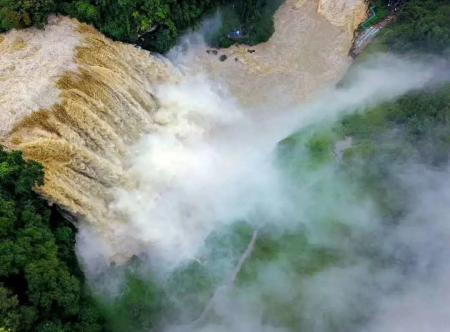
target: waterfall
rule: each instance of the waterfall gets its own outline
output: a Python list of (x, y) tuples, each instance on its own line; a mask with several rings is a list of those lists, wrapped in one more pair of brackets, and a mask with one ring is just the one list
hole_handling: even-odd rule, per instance
[[(181, 103), (183, 110), (176, 110), (167, 95), (167, 87), (174, 89), (196, 83), (189, 78), (200, 73), (225, 87), (235, 100), (226, 106), (231, 109), (250, 106), (254, 109), (265, 102), (276, 89), (288, 99), (304, 100), (315, 91), (337, 82), (350, 63), (348, 54), (353, 36), (353, 29), (363, 18), (366, 6), (363, 0), (353, 1), (352, 6), (327, 6), (321, 1), (300, 1), (287, 0), (275, 15), (275, 35), (266, 43), (252, 47), (253, 53), (249, 53), (246, 46), (236, 46), (218, 52), (229, 57), (224, 63), (207, 53), (207, 46), (201, 44), (178, 53), (172, 52), (169, 57), (181, 66), (181, 70), (167, 59), (130, 45), (111, 41), (89, 26), (65, 17), (52, 17), (44, 31), (33, 28), (0, 35), (0, 142), (9, 149), (22, 151), (25, 157), (43, 164), (45, 168), (45, 185), (35, 189), (50, 202), (56, 204), (82, 222), (88, 224), (99, 233), (105, 232), (113, 247), (117, 225), (129, 223), (130, 214), (118, 208), (116, 202), (118, 189), (131, 192), (140, 186), (140, 179), (135, 177), (129, 162), (133, 151), (144, 138), (153, 135), (152, 144), (156, 144), (155, 135), (163, 140), (161, 145), (181, 136), (188, 141), (191, 134), (208, 136), (210, 131), (231, 123), (213, 116), (215, 124), (209, 123), (207, 109), (196, 112), (195, 109), (208, 92), (201, 90), (192, 103)], [(339, 15), (339, 10), (345, 11), (344, 21), (331, 20)], [(174, 162), (182, 163), (190, 160), (178, 156)], [(120, 255), (120, 244), (110, 256)], [(333, 14), (326, 14), (329, 7)], [(220, 99), (215, 105), (222, 105)], [(167, 148), (175, 147), (168, 143)]]
[[(1, 106), (5, 108), (19, 100), (19, 106), (13, 106), (14, 113), (6, 109), (2, 109), (2, 117), (10, 115), (2, 128), (2, 142), (10, 149), (23, 151), (25, 157), (41, 163), (45, 166), (45, 185), (37, 190), (50, 201), (54, 202), (77, 217), (95, 223), (110, 217), (107, 209), (108, 191), (111, 187), (125, 184), (127, 180), (122, 158), (129, 144), (159, 124), (153, 119), (159, 103), (152, 92), (158, 82), (176, 79), (176, 72), (168, 62), (130, 45), (110, 41), (90, 27), (65, 18), (54, 18), (45, 31), (35, 30), (6, 34), (1, 44), (2, 62), (7, 63), (14, 56), (14, 67), (8, 75), (20, 75), (21, 82), (15, 84), (17, 77), (7, 77), (3, 81), (5, 96), (16, 99)], [(28, 79), (28, 72), (36, 69), (28, 66), (23, 74), (19, 66), (25, 61), (32, 62), (42, 76), (49, 67), (59, 65), (60, 72), (56, 71), (43, 83), (47, 86), (39, 86), (41, 80), (32, 76)], [(33, 98), (37, 102), (21, 102), (34, 89), (39, 89)], [(53, 103), (46, 101), (39, 105), (40, 99), (48, 98), (49, 94), (55, 99)], [(20, 83), (24, 91), (14, 91)], [(66, 54), (60, 54), (59, 45), (63, 48)], [(64, 49), (64, 43), (73, 43)], [(60, 40), (59, 44), (52, 43), (56, 39)], [(21, 47), (17, 46), (18, 40), (22, 43)], [(67, 58), (74, 62), (68, 64)]]

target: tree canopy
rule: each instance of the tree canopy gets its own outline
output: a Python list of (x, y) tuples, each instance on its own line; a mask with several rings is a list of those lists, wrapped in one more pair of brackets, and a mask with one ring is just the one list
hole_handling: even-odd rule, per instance
[(92, 301), (86, 292), (82, 275), (78, 266), (74, 251), (74, 228), (56, 212), (51, 210), (45, 201), (33, 191), (34, 186), (43, 185), (43, 167), (34, 162), (25, 162), (20, 152), (8, 153), (0, 149), (0, 327), (7, 331), (37, 331), (41, 332), (72, 331), (102, 331), (102, 321)]
[(382, 36), (383, 41), (389, 45), (391, 50), (398, 52), (418, 51), (430, 53), (439, 53), (449, 49), (450, 41), (450, 2), (446, 0), (410, 0), (404, 6), (400, 12), (397, 22), (388, 29), (385, 30)]
[(233, 43), (226, 35), (232, 30), (240, 28), (246, 31), (247, 37), (243, 42), (253, 44), (267, 40), (273, 32), (273, 26), (272, 15), (283, 0), (0, 0), (0, 31), (7, 31), (13, 28), (23, 28), (31, 26), (43, 27), (47, 21), (47, 17), (52, 13), (59, 13), (73, 17), (87, 23), (92, 24), (107, 36), (125, 42), (136, 43), (149, 50), (163, 53), (174, 45), (179, 35), (184, 32), (187, 28), (195, 26), (205, 15), (214, 14), (214, 9), (223, 8), (223, 28), (215, 35), (212, 41), (215, 46), (228, 46)]

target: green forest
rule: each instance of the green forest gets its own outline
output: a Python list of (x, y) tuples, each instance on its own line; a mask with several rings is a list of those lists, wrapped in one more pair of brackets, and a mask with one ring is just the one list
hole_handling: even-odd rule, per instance
[[(25, 161), (20, 153), (0, 150), (0, 332), (51, 332), (140, 331), (155, 328), (163, 318), (162, 311), (168, 308), (175, 318), (178, 313), (177, 305), (188, 303), (195, 317), (220, 277), (206, 273), (207, 268), (194, 263), (175, 274), (165, 289), (160, 289), (150, 280), (131, 274), (124, 293), (109, 304), (97, 300), (88, 289), (74, 251), (76, 229), (55, 207), (51, 207), (33, 190), (44, 182), (43, 168), (37, 163)], [(296, 149), (307, 149), (313, 167), (331, 159), (335, 142), (349, 136), (353, 139), (353, 146), (345, 151), (341, 168), (345, 175), (373, 196), (388, 220), (394, 224), (405, 208), (399, 199), (408, 189), (396, 185), (389, 172), (411, 160), (435, 167), (448, 167), (450, 152), (450, 84), (428, 91), (414, 92), (393, 101), (349, 115), (326, 128), (314, 128), (307, 134), (299, 133), (278, 144), (289, 167), (295, 170), (303, 168), (305, 160), (294, 159)], [(151, 51), (166, 52), (182, 32), (198, 23), (205, 15), (211, 13), (219, 6), (225, 6), (226, 27), (215, 39), (215, 45), (227, 45), (231, 42), (223, 37), (229, 30), (239, 25), (255, 36), (249, 43), (262, 41), (273, 32), (272, 15), (278, 4), (267, 6), (258, 0), (246, 0), (231, 2), (216, 0), (82, 0), (72, 1), (50, 0), (0, 0), (0, 31), (31, 26), (44, 27), (50, 13), (63, 13), (94, 25), (111, 38), (132, 43), (138, 42), (140, 36), (156, 27), (155, 33), (145, 46)], [(402, 9), (397, 21), (382, 32), (362, 56), (385, 50), (399, 53), (412, 52), (432, 53), (448, 57), (450, 42), (450, 3), (446, 0), (410, 0)], [(312, 255), (298, 258), (286, 254), (285, 260), (297, 264), (301, 273), (309, 274), (339, 259), (337, 254), (318, 248), (311, 248), (302, 234), (275, 242), (268, 231), (258, 243), (251, 261), (244, 269), (240, 282), (243, 286), (264, 260), (294, 248)], [(236, 230), (224, 235), (237, 243), (244, 244), (248, 242), (250, 231), (245, 225), (239, 225)], [(191, 289), (197, 289), (195, 298), (182, 292), (174, 294), (170, 282), (187, 285)], [(291, 308), (280, 308), (279, 319), (289, 321), (288, 313)], [(261, 23), (265, 32), (262, 37), (258, 28)], [(219, 242), (224, 238), (214, 239), (214, 233), (210, 241)], [(242, 250), (242, 246), (237, 245), (237, 256)], [(244, 13), (238, 18), (233, 11)], [(260, 15), (251, 11), (256, 6)], [(209, 256), (216, 254), (212, 248)]]
[(35, 162), (25, 162), (20, 152), (8, 153), (0, 149), (0, 326), (7, 331), (36, 331), (40, 332), (73, 331), (102, 331), (103, 322), (95, 304), (90, 296), (74, 252), (75, 236), (75, 228), (32, 190), (43, 183), (43, 168)]
[[(405, 5), (400, 12), (395, 23), (382, 31), (380, 35), (365, 53), (370, 54), (371, 50), (392, 51), (397, 53), (408, 52), (422, 52), (440, 54), (449, 52), (450, 38), (450, 27), (449, 23), (450, 11), (450, 3), (445, 0), (410, 0)], [(380, 5), (382, 1), (374, 1)]]
[(268, 39), (273, 32), (273, 25), (272, 16), (282, 0), (0, 0), (0, 31), (7, 31), (13, 28), (25, 28), (33, 25), (41, 28), (45, 26), (49, 15), (53, 13), (59, 13), (73, 17), (79, 20), (93, 25), (106, 35), (112, 39), (137, 44), (151, 51), (163, 53), (176, 43), (177, 38), (189, 28), (195, 27), (206, 16), (215, 14), (217, 10), (222, 10), (224, 23), (222, 27), (210, 40), (214, 46), (229, 46), (232, 42), (226, 37), (228, 33), (236, 29), (245, 30), (246, 38), (240, 41), (252, 45)]

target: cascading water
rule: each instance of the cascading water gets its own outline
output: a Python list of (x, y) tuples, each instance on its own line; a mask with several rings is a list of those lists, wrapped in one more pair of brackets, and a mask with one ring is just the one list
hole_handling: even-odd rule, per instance
[(34, 30), (14, 31), (4, 36), (1, 44), (3, 74), (2, 87), (2, 125), (1, 129), (2, 143), (9, 148), (23, 151), (26, 158), (35, 160), (45, 165), (45, 186), (37, 189), (49, 200), (56, 203), (75, 216), (92, 223), (101, 225), (112, 218), (107, 209), (109, 188), (127, 184), (128, 180), (124, 171), (123, 158), (130, 143), (159, 125), (154, 113), (158, 109), (157, 98), (151, 93), (159, 82), (177, 79), (177, 72), (165, 59), (155, 57), (130, 45), (111, 42), (89, 27), (65, 18), (54, 18), (45, 31)]
[[(242, 60), (223, 63), (206, 55), (206, 46), (190, 47), (185, 59), (198, 58), (187, 66), (182, 66), (186, 74), (182, 74), (164, 58), (155, 56), (129, 45), (110, 41), (88, 26), (66, 18), (54, 17), (44, 31), (33, 29), (11, 32), (3, 36), (0, 44), (2, 76), (1, 84), (2, 116), (1, 141), (7, 148), (21, 150), (26, 158), (41, 162), (45, 167), (45, 186), (36, 189), (47, 198), (92, 227), (109, 240), (113, 250), (108, 257), (128, 256), (140, 250), (123, 250), (114, 239), (122, 226), (128, 224), (129, 212), (117, 202), (118, 191), (135, 192), (143, 183), (128, 160), (134, 155), (133, 146), (146, 133), (155, 133), (144, 140), (136, 148), (155, 151), (154, 162), (146, 166), (145, 172), (166, 172), (160, 176), (176, 179), (182, 174), (187, 178), (196, 165), (185, 145), (204, 140), (221, 125), (236, 126), (224, 118), (244, 116), (241, 111), (233, 111), (240, 103), (258, 105), (276, 89), (286, 89), (286, 95), (304, 98), (313, 91), (336, 80), (350, 63), (347, 54), (352, 38), (352, 32), (346, 23), (330, 23), (317, 13), (319, 3), (288, 1), (279, 9), (275, 19), (275, 34), (268, 43), (256, 47), (256, 52), (252, 56), (241, 47), (222, 51), (231, 56), (230, 51)], [(204, 89), (204, 84), (194, 78), (202, 71), (198, 66), (203, 66), (211, 78), (221, 83), (238, 98), (227, 103), (212, 90)], [(361, 0), (341, 8), (351, 26), (364, 17), (365, 3)], [(153, 236), (143, 242), (159, 243), (164, 237), (160, 232), (161, 240)], [(171, 225), (167, 215), (163, 226), (175, 230), (177, 226)], [(157, 181), (149, 183), (156, 195)], [(304, 57), (308, 54), (324, 54), (320, 57)], [(163, 185), (160, 190), (168, 190)]]
[[(54, 17), (44, 31), (32, 29), (11, 32), (0, 37), (0, 142), (9, 148), (23, 150), (25, 157), (43, 163), (46, 172), (45, 185), (37, 190), (50, 201), (56, 203), (78, 219), (77, 252), (92, 287), (112, 304), (111, 320), (115, 331), (177, 331), (233, 332), (330, 331), (380, 331), (379, 326), (398, 326), (400, 330), (404, 325), (393, 317), (409, 307), (411, 290), (419, 286), (419, 297), (425, 304), (432, 294), (434, 306), (441, 307), (442, 295), (431, 293), (422, 273), (421, 259), (410, 276), (406, 272), (410, 264), (391, 264), (385, 259), (420, 257), (433, 266), (439, 285), (447, 288), (443, 276), (449, 275), (439, 251), (447, 253), (449, 238), (441, 221), (446, 214), (447, 174), (421, 168), (400, 180), (412, 187), (411, 212), (386, 231), (386, 220), (365, 188), (343, 174), (346, 149), (367, 147), (347, 136), (332, 148), (329, 137), (336, 134), (327, 127), (342, 114), (369, 107), (426, 86), (432, 80), (434, 60), (424, 62), (388, 55), (380, 56), (353, 68), (348, 81), (335, 87), (350, 63), (348, 52), (356, 25), (365, 17), (365, 1), (301, 1), (287, 0), (275, 16), (275, 35), (266, 43), (254, 47), (236, 46), (213, 55), (195, 34), (188, 36), (168, 55), (170, 61), (134, 47), (110, 41), (90, 27), (66, 18)], [(149, 284), (132, 283), (117, 288), (138, 260), (137, 275)], [(436, 222), (426, 223), (428, 201), (440, 202), (431, 214)], [(114, 301), (124, 295), (123, 309)], [(408, 289), (405, 297), (397, 297), (398, 290)], [(389, 314), (374, 310), (379, 306), (388, 308)], [(414, 178), (419, 173), (428, 177), (422, 182)], [(153, 278), (157, 281), (158, 293), (152, 287)], [(410, 288), (403, 288), (405, 275)], [(442, 315), (428, 309), (432, 317)], [(164, 310), (157, 307), (162, 297)]]

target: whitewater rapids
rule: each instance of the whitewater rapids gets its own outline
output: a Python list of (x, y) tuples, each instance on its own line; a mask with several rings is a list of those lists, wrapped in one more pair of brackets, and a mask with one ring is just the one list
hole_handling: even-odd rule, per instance
[[(113, 42), (89, 26), (65, 17), (53, 17), (44, 30), (28, 29), (0, 35), (0, 142), (10, 150), (21, 150), (26, 158), (42, 163), (45, 168), (45, 185), (36, 190), (52, 203), (55, 203), (83, 223), (88, 224), (110, 244), (107, 255), (114, 260), (126, 259), (154, 240), (159, 233), (139, 243), (139, 237), (134, 239), (136, 243), (122, 247), (119, 242), (127, 240), (118, 233), (121, 226), (130, 222), (130, 212), (116, 201), (121, 192), (133, 192), (143, 184), (130, 163), (131, 157), (144, 148), (156, 152), (151, 165), (157, 168), (144, 171), (157, 174), (145, 187), (154, 186), (152, 190), (168, 190), (170, 182), (181, 175), (189, 176), (188, 171), (197, 167), (191, 155), (186, 154), (183, 145), (201, 141), (212, 135), (220, 127), (231, 126), (242, 114), (243, 105), (255, 108), (271, 99), (275, 92), (297, 101), (305, 100), (315, 92), (337, 82), (351, 63), (348, 53), (351, 46), (354, 30), (365, 17), (367, 8), (364, 0), (311, 0), (301, 1), (287, 0), (275, 14), (275, 33), (269, 41), (251, 48), (255, 52), (250, 53), (245, 45), (217, 51), (228, 56), (228, 61), (222, 61), (206, 52), (206, 46), (193, 47), (180, 56), (172, 54), (175, 65), (165, 58), (123, 43)], [(198, 79), (218, 83), (230, 102), (225, 104), (218, 93), (196, 84)], [(155, 192), (152, 203), (144, 202), (144, 206), (157, 204), (161, 193)], [(210, 114), (212, 103), (214, 112), (227, 107), (225, 115)], [(152, 137), (150, 146), (143, 144), (142, 139)], [(162, 224), (167, 226), (167, 231), (178, 226)], [(173, 239), (183, 241), (178, 234)], [(148, 226), (152, 227), (152, 220), (147, 220)], [(197, 227), (193, 222), (188, 229)], [(165, 248), (174, 244), (168, 241)], [(176, 250), (187, 249), (182, 246)]]

